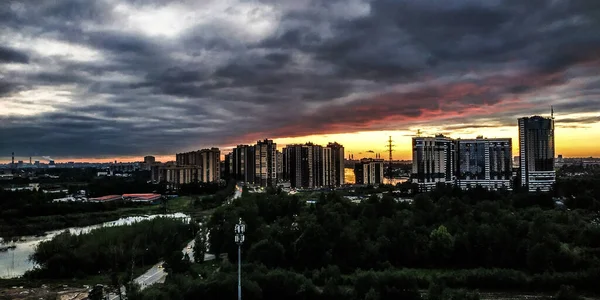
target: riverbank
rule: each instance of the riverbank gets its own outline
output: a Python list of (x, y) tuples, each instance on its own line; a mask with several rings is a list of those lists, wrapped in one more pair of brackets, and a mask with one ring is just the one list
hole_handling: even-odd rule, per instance
[(189, 196), (185, 196), (176, 198), (169, 199), (166, 206), (166, 211), (164, 206), (160, 204), (149, 205), (145, 204), (140, 204), (124, 206), (110, 206), (104, 207), (100, 206), (97, 211), (86, 212), (55, 215), (37, 216), (16, 218), (8, 218), (0, 219), (0, 236), (6, 241), (13, 240), (17, 240), (22, 236), (43, 236), (46, 232), (66, 228), (87, 226), (116, 220), (122, 218), (132, 216), (149, 215), (163, 213), (175, 213), (179, 212), (187, 214), (193, 217), (202, 216), (210, 213), (210, 210), (205, 212), (195, 208), (192, 202), (193, 198)]
[(32, 236), (22, 237), (18, 242), (9, 244), (17, 247), (6, 252), (0, 252), (0, 278), (12, 278), (21, 276), (27, 271), (32, 270), (35, 266), (29, 259), (36, 249), (40, 242), (52, 240), (56, 236), (64, 231), (68, 231), (72, 234), (76, 234), (87, 233), (95, 229), (102, 228), (134, 224), (146, 220), (162, 217), (185, 219), (187, 223), (190, 219), (188, 215), (180, 213), (172, 214), (159, 214), (140, 216), (134, 216), (126, 217), (111, 221), (87, 226), (66, 228), (49, 232), (44, 236)]

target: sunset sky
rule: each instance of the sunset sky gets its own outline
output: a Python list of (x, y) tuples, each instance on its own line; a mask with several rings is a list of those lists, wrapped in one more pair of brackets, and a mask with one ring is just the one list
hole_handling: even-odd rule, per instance
[(49, 155), (58, 161), (108, 160), (133, 161), (150, 154), (166, 160), (175, 153), (215, 146), (224, 148), (272, 137), (278, 144), (337, 141), (358, 158), (384, 152), (388, 135), (395, 139), (397, 159), (410, 159), (410, 139), (419, 128), (425, 136), (441, 133), (454, 137), (473, 138), (478, 135), (513, 138), (514, 152), (518, 151), (517, 117), (550, 114), (550, 105), (555, 106), (557, 153), (568, 157), (600, 156), (600, 0), (557, 1), (553, 0), (252, 0), (94, 0), (15, 1), (5, 0), (0, 2), (0, 161), (7, 162), (13, 150), (20, 161)]

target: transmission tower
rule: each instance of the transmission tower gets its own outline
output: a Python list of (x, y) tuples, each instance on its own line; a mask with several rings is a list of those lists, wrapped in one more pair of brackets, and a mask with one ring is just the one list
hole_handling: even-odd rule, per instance
[(393, 143), (392, 136), (389, 136), (388, 144), (387, 145), (386, 144), (389, 155), (388, 170), (388, 176), (390, 184), (392, 184), (393, 178), (393, 169), (392, 167), (393, 153), (395, 145)]

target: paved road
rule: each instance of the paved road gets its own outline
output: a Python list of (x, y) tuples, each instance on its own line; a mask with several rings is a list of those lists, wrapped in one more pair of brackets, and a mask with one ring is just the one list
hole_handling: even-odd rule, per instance
[[(162, 266), (164, 262), (161, 261), (157, 264), (151, 267), (149, 270), (139, 277), (134, 279), (134, 282), (138, 284), (142, 290), (156, 283), (164, 283), (166, 278), (167, 274)], [(192, 262), (194, 261), (193, 249), (194, 245), (194, 239), (186, 245), (186, 247), (182, 250), (183, 254), (187, 254)], [(232, 200), (240, 198), (242, 195), (242, 186), (236, 185), (235, 193), (234, 194), (229, 202)], [(214, 260), (216, 255), (206, 253), (204, 259), (205, 261)], [(107, 299), (111, 300), (115, 300), (119, 299), (118, 295), (114, 293), (110, 293)], [(121, 290), (121, 293), (125, 293), (124, 286)]]

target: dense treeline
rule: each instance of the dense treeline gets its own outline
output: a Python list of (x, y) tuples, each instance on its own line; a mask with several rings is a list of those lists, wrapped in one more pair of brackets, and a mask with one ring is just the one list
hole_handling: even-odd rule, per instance
[(90, 181), (88, 185), (88, 195), (91, 197), (96, 197), (108, 195), (119, 195), (129, 193), (155, 193), (165, 194), (165, 185), (156, 185), (148, 182), (145, 177), (126, 178), (112, 177), (102, 177)]
[(198, 230), (197, 225), (184, 223), (180, 220), (164, 218), (157, 218), (129, 225), (96, 229), (86, 234), (74, 235), (66, 231), (50, 240), (39, 244), (31, 258), (33, 262), (39, 265), (39, 269), (26, 273), (25, 277), (34, 278), (75, 278), (112, 271), (125, 271), (133, 265), (138, 266), (155, 264), (159, 259), (176, 251), (180, 252), (186, 243), (194, 237), (194, 232)]
[[(597, 293), (600, 274), (600, 225), (596, 221), (596, 213), (567, 203), (571, 210), (556, 209), (552, 193), (529, 193), (493, 192), (482, 189), (466, 191), (450, 187), (440, 187), (433, 192), (417, 195), (412, 203), (395, 201), (388, 193), (381, 197), (373, 196), (359, 204), (353, 204), (336, 193), (322, 194), (315, 205), (307, 205), (296, 197), (274, 192), (266, 194), (244, 194), (242, 198), (216, 210), (207, 225), (210, 230), (210, 252), (215, 254), (226, 253), (230, 261), (237, 262), (237, 246), (233, 242), (234, 226), (240, 217), (247, 223), (246, 239), (243, 248), (245, 298), (270, 299), (421, 299), (418, 290), (432, 289), (428, 299), (476, 299), (478, 295), (459, 291), (447, 293), (439, 289), (440, 284), (446, 288), (516, 291), (543, 291), (556, 292), (562, 284), (572, 285), (578, 290)], [(145, 299), (184, 299), (233, 297), (235, 290), (235, 269), (225, 262), (217, 273), (203, 275), (204, 281), (191, 280), (198, 277), (190, 272), (170, 275), (166, 286), (149, 290), (141, 295)]]
[(221, 187), (218, 183), (206, 183), (200, 182), (202, 183), (192, 183), (182, 184), (179, 189), (179, 193), (182, 195), (198, 195), (213, 194), (219, 191)]
[[(205, 210), (215, 208), (221, 205), (229, 199), (235, 191), (236, 183), (234, 180), (230, 180), (225, 187), (221, 187), (215, 191), (210, 190), (212, 195), (202, 198), (203, 199), (198, 198), (194, 200), (194, 207)], [(183, 186), (182, 189), (183, 192)]]
[[(544, 194), (529, 194), (515, 195), (476, 190), (466, 192), (452, 188), (444, 188), (431, 193), (418, 195), (412, 204), (395, 202), (389, 195), (380, 199), (374, 196), (358, 205), (350, 203), (334, 193), (322, 196), (317, 205), (304, 208), (297, 198), (282, 195), (252, 196), (243, 198), (234, 205), (218, 209), (209, 223), (211, 230), (211, 250), (215, 253), (227, 253), (235, 259), (235, 244), (228, 242), (233, 240), (233, 225), (240, 216), (248, 223), (248, 240), (253, 242), (245, 245), (249, 258), (264, 264), (291, 268), (295, 270), (313, 269), (336, 264), (343, 272), (377, 267), (444, 268), (506, 268), (526, 271), (531, 273), (576, 271), (582, 268), (600, 267), (597, 250), (600, 234), (600, 227), (590, 221), (584, 211), (562, 211), (550, 209), (553, 204), (551, 196)], [(274, 259), (265, 261), (261, 257)]]

